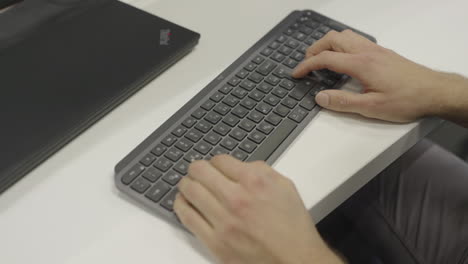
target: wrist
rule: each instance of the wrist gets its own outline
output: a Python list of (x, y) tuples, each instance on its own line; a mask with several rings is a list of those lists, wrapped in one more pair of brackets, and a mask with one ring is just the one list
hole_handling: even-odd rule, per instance
[(457, 74), (447, 73), (438, 73), (439, 77), (434, 83), (435, 85), (434, 107), (431, 114), (445, 119), (449, 119), (455, 121), (467, 121), (466, 111), (468, 110), (468, 79), (465, 78)]

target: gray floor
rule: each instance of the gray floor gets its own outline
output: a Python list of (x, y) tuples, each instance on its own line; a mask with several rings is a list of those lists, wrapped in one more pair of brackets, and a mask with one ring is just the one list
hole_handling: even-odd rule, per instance
[(431, 133), (428, 137), (430, 139), (434, 142), (440, 145), (463, 159), (468, 162), (468, 129), (447, 121), (439, 128)]

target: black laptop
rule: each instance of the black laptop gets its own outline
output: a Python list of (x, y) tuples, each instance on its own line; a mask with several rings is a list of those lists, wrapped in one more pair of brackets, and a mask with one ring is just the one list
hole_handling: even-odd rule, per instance
[(31, 170), (126, 99), (191, 50), (199, 42), (199, 34), (118, 1), (110, 0), (25, 0), (0, 15), (0, 193), (20, 179)]

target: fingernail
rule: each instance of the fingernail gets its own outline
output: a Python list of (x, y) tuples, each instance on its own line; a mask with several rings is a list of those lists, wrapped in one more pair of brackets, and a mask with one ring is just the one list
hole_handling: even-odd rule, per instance
[(328, 94), (323, 92), (319, 92), (316, 96), (316, 98), (315, 99), (318, 104), (323, 107), (327, 107), (330, 103), (330, 98)]

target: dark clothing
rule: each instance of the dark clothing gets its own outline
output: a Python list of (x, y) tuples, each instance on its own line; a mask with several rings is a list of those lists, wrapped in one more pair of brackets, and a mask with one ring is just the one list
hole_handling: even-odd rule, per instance
[(429, 141), (423, 140), (387, 168), (346, 202), (338, 209), (350, 219), (360, 236), (368, 244), (384, 263), (468, 264), (468, 164), (457, 157)]

